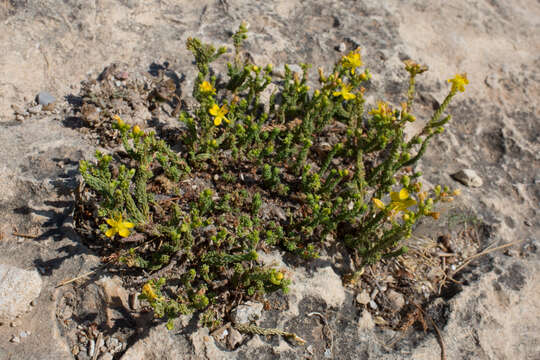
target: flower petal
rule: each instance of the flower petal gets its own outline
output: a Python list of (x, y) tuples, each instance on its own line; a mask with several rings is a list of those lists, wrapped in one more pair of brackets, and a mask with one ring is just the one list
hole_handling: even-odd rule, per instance
[(405, 200), (409, 198), (409, 193), (407, 189), (406, 188), (402, 188), (399, 193), (399, 199), (401, 200)]
[(118, 232), (121, 237), (128, 237), (130, 235), (130, 231), (126, 228), (122, 227), (123, 228), (120, 228)]
[(106, 219), (107, 224), (113, 227), (115, 227), (117, 223), (117, 221), (111, 218), (107, 218), (109, 219)]
[(215, 126), (219, 126), (220, 125), (222, 121), (222, 117), (215, 117), (214, 120), (214, 124)]
[(382, 210), (386, 209), (384, 204), (380, 199), (374, 198), (372, 200), (376, 207), (377, 207)]
[(220, 109), (218, 105), (217, 104), (213, 104), (213, 106), (209, 109), (209, 113), (214, 116), (217, 116)]
[(117, 231), (113, 228), (109, 228), (105, 233), (106, 236), (110, 238), (114, 237), (114, 236), (116, 232)]

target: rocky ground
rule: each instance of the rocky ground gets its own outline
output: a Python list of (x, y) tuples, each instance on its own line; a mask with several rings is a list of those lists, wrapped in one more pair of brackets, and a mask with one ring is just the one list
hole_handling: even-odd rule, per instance
[[(405, 359), (539, 359), (540, 355), (540, 297), (538, 238), (540, 221), (537, 210), (540, 200), (539, 90), (540, 4), (531, 0), (508, 3), (493, 1), (384, 1), (275, 1), (264, 4), (246, 1), (101, 0), (96, 2), (0, 0), (0, 40), (4, 50), (0, 59), (0, 212), (0, 359), (220, 359), (224, 358), (297, 359)], [(366, 283), (350, 289), (342, 286), (340, 269), (323, 260), (293, 269), (294, 283), (288, 296), (272, 295), (270, 310), (263, 311), (256, 305), (246, 306), (244, 315), (260, 316), (258, 325), (294, 331), (308, 342), (300, 347), (281, 339), (242, 335), (229, 328), (214, 336), (196, 326), (196, 319), (179, 319), (176, 331), (168, 332), (162, 324), (155, 326), (111, 268), (101, 267), (100, 259), (83, 245), (73, 226), (73, 191), (78, 185), (78, 160), (91, 157), (99, 139), (83, 125), (86, 115), (80, 107), (81, 81), (97, 78), (104, 68), (115, 62), (131, 77), (142, 75), (159, 82), (159, 70), (176, 79), (178, 97), (188, 98), (194, 74), (191, 57), (183, 45), (189, 35), (217, 44), (229, 44), (229, 37), (243, 19), (248, 21), (250, 32), (246, 47), (255, 63), (291, 64), (307, 61), (327, 68), (344, 53), (360, 45), (365, 62), (373, 74), (370, 101), (383, 97), (398, 103), (405, 86), (401, 60), (411, 58), (430, 66), (430, 71), (420, 77), (418, 119), (443, 99), (447, 87), (444, 80), (459, 72), (467, 72), (471, 83), (450, 108), (453, 118), (447, 132), (432, 145), (417, 169), (423, 171), (426, 184), (443, 183), (462, 188), (462, 194), (438, 225), (422, 224), (417, 230), (417, 238), (437, 239), (442, 235), (463, 233), (466, 224), (474, 222), (478, 231), (472, 238), (481, 254), (456, 274), (456, 283), (425, 304), (426, 333), (420, 324), (402, 332), (387, 329), (377, 316), (377, 292), (389, 292)], [(144, 107), (126, 109), (126, 116), (154, 123), (157, 116)], [(465, 169), (473, 170), (477, 178), (465, 186), (450, 176)], [(165, 107), (157, 118), (163, 127), (174, 124), (172, 109)], [(39, 105), (34, 97), (44, 90), (56, 99), (51, 106), (42, 94)], [(97, 269), (91, 276), (60, 286), (61, 282)], [(236, 351), (229, 351), (220, 341), (237, 343)], [(280, 261), (280, 254), (269, 254), (267, 261)], [(495, 251), (488, 250), (510, 243), (517, 244)], [(404, 300), (393, 294), (397, 306)]]

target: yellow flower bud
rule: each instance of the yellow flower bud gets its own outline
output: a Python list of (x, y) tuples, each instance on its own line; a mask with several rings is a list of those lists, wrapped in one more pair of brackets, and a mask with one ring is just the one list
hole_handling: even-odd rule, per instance
[(114, 115), (113, 118), (113, 119), (117, 121), (118, 126), (122, 127), (123, 125), (124, 127), (125, 123), (118, 115)]
[(140, 136), (144, 134), (140, 127), (137, 125), (135, 125), (132, 130), (133, 135), (138, 136)]

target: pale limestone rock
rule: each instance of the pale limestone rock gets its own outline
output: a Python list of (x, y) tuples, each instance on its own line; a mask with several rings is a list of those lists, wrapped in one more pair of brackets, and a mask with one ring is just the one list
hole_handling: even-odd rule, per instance
[(7, 265), (0, 264), (0, 319), (10, 320), (23, 313), (29, 309), (31, 303), (41, 292), (42, 281), (40, 275), (34, 270), (30, 271)]

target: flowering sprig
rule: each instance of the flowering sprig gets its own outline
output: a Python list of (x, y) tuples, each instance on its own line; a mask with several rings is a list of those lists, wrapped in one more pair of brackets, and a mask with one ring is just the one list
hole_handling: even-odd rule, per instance
[(452, 84), (452, 86), (451, 91), (455, 93), (458, 91), (463, 92), (465, 91), (465, 87), (469, 82), (466, 73), (462, 73), (464, 74), (457, 74), (452, 78), (447, 80), (447, 82)]
[(355, 69), (358, 67), (362, 66), (362, 62), (360, 52), (359, 54), (360, 48), (355, 49), (357, 50), (351, 51), (346, 57), (345, 55), (342, 59), (342, 66), (346, 69), (350, 69), (352, 74), (354, 75), (355, 73)]

